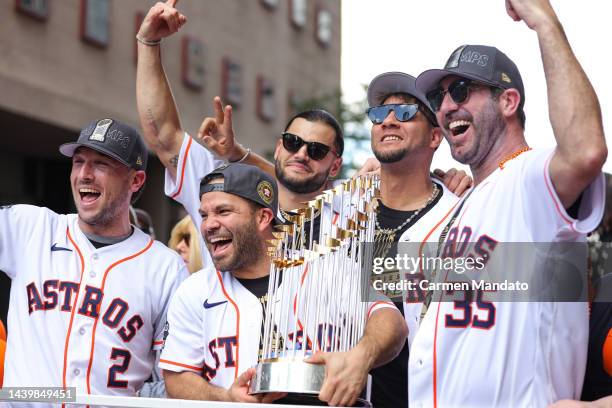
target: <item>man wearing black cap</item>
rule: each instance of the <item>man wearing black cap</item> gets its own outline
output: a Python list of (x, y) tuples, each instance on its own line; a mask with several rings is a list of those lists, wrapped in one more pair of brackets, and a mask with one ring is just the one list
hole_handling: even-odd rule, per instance
[[(202, 180), (200, 212), (203, 218), (202, 231), (215, 265), (191, 276), (182, 284), (172, 302), (169, 312), (169, 335), (159, 364), (163, 369), (169, 395), (178, 398), (248, 402), (270, 401), (279, 395), (248, 395), (248, 385), (255, 372), (253, 367), (257, 362), (264, 307), (266, 303), (270, 262), (266, 249), (266, 240), (273, 238), (273, 224), (277, 222), (278, 192), (276, 181), (257, 167), (234, 162), (216, 169)], [(351, 404), (361, 391), (370, 368), (384, 363), (398, 353), (406, 334), (405, 324), (396, 309), (389, 302), (373, 303), (363, 338), (347, 353), (319, 353), (313, 361), (326, 364), (326, 378), (318, 398), (333, 405)]]
[(0, 267), (12, 280), (9, 315), (9, 333), (5, 367), (4, 386), (37, 386), (76, 387), (77, 392), (82, 393), (134, 396), (152, 372), (155, 360), (155, 352), (162, 347), (166, 310), (171, 296), (188, 273), (179, 256), (129, 223), (129, 203), (144, 185), (147, 154), (143, 141), (134, 129), (114, 119), (102, 119), (91, 123), (82, 130), (76, 142), (62, 145), (59, 152), (72, 158), (71, 187), (78, 214), (60, 215), (45, 208), (23, 205), (5, 207), (0, 210)]
[[(537, 33), (548, 90), (549, 114), (557, 145), (554, 149), (529, 149), (524, 134), (525, 115), (523, 111), (525, 92), (517, 66), (504, 53), (491, 46), (463, 45), (452, 53), (444, 69), (424, 71), (417, 79), (417, 89), (427, 95), (455, 160), (470, 165), (476, 185), (454, 212), (446, 240), (441, 246), (450, 257), (476, 250), (487, 256), (487, 265), (506, 264), (506, 274), (520, 272), (534, 278), (552, 272), (539, 267), (520, 253), (510, 259), (500, 255), (507, 242), (552, 243), (583, 242), (586, 234), (597, 226), (603, 213), (604, 181), (601, 172), (607, 153), (597, 96), (572, 51), (557, 17), (548, 1), (506, 0), (507, 12), (515, 20), (522, 20)], [(585, 369), (588, 332), (587, 302), (544, 302), (500, 302), (495, 292), (476, 291), (467, 298), (431, 303), (412, 344), (409, 365), (409, 397), (411, 406), (545, 406), (559, 399), (579, 397)]]

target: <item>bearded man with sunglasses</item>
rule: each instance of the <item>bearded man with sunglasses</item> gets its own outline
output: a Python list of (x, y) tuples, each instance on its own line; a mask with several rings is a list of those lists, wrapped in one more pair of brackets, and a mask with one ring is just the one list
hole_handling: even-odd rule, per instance
[[(448, 257), (459, 257), (457, 243), (465, 254), (478, 247), (487, 254), (487, 268), (497, 263), (506, 277), (519, 273), (532, 283), (543, 277), (554, 279), (558, 269), (549, 271), (540, 257), (528, 258), (523, 250), (511, 258), (501, 255), (508, 243), (542, 243), (551, 248), (585, 241), (585, 235), (597, 226), (603, 214), (604, 180), (601, 171), (607, 155), (600, 110), (596, 94), (572, 51), (555, 12), (547, 0), (506, 0), (507, 12), (516, 21), (523, 20), (538, 36), (547, 86), (550, 118), (557, 145), (554, 149), (529, 149), (524, 133), (525, 116), (523, 110), (525, 95), (521, 76), (516, 66), (504, 53), (493, 47), (478, 45), (464, 45), (454, 51), (443, 70), (427, 70), (417, 78), (417, 88), (427, 96), (455, 159), (471, 167), (476, 185), (454, 211), (445, 240), (440, 246)], [(562, 398), (579, 399), (585, 370), (588, 333), (588, 311), (585, 297), (561, 302), (539, 297), (524, 301), (500, 301), (499, 293), (481, 291), (476, 298), (466, 291), (464, 300), (445, 301), (447, 293), (438, 293), (426, 312), (412, 344), (409, 365), (409, 397), (411, 406), (545, 406)], [(572, 257), (571, 264), (586, 266), (586, 259)]]

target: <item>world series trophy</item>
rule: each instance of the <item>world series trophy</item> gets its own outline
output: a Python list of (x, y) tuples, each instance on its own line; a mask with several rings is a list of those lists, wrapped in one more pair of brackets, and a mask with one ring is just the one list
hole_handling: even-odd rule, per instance
[[(367, 317), (367, 295), (369, 291), (369, 274), (362, 272), (362, 267), (372, 265), (372, 245), (360, 245), (374, 240), (375, 211), (378, 193), (378, 177), (369, 175), (346, 181), (316, 197), (307, 207), (292, 214), (283, 214), (290, 223), (278, 226), (268, 250), (272, 263), (269, 280), (268, 295), (264, 314), (259, 361), (250, 388), (251, 393), (285, 392), (301, 401), (315, 402), (325, 376), (325, 365), (307, 363), (303, 360), (317, 351), (334, 352), (347, 351), (354, 347), (362, 337)], [(319, 227), (312, 221), (320, 215)]]

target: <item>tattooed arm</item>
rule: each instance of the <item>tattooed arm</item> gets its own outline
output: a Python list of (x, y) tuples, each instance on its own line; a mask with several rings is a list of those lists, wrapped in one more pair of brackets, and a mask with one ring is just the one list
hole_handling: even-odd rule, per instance
[(183, 131), (174, 99), (162, 65), (160, 45), (150, 45), (178, 31), (186, 21), (185, 17), (176, 10), (176, 1), (169, 0), (165, 3), (157, 3), (149, 11), (145, 17), (138, 33), (138, 55), (136, 85), (137, 106), (144, 138), (149, 148), (154, 151), (164, 166), (174, 178), (176, 177), (178, 157), (183, 139)]

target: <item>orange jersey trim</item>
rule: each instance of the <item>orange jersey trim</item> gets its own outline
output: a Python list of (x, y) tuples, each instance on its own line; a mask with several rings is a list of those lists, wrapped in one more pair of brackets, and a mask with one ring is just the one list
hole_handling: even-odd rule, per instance
[[(70, 319), (68, 329), (66, 334), (63, 364), (62, 380), (63, 388), (66, 389), (67, 385), (66, 381), (67, 361), (67, 356), (71, 331), (75, 312), (77, 308), (77, 303), (80, 291), (83, 276), (84, 268), (84, 259), (81, 250), (73, 239), (70, 233), (69, 227), (66, 228), (66, 233), (69, 240), (74, 247), (78, 255), (80, 260), (81, 270), (79, 285), (72, 307)], [(62, 403), (62, 407), (66, 406)]]
[[(143, 249), (138, 252), (134, 254), (119, 260), (109, 266), (104, 273), (102, 284), (100, 290), (104, 293), (105, 282), (108, 274), (114, 267), (126, 261), (130, 260), (139, 256), (148, 250), (153, 244), (153, 240), (149, 239), (148, 243)], [(95, 318), (93, 328), (91, 346), (90, 356), (86, 379), (87, 389), (88, 393), (91, 394), (90, 383), (90, 379), (91, 369), (93, 364), (93, 360), (95, 344), (95, 338), (97, 326), (99, 319), (99, 312), (97, 317)]]
[(184, 180), (185, 170), (186, 164), (187, 162), (190, 149), (193, 140), (190, 136), (188, 141), (187, 146), (185, 150), (184, 159), (181, 167), (181, 171), (180, 175), (179, 184), (177, 191), (170, 198), (175, 199), (181, 192)]
[(159, 362), (162, 363), (178, 366), (184, 368), (185, 368), (199, 372), (202, 372), (203, 368), (195, 366), (193, 366), (164, 359), (160, 359)]
[(386, 304), (395, 307), (395, 306), (392, 302), (384, 301), (377, 301), (372, 304), (368, 310), (367, 315), (367, 319), (369, 319), (373, 309), (374, 308), (378, 305), (381, 304)]
[(567, 218), (563, 213), (560, 208), (559, 204), (560, 204), (557, 198), (555, 193), (553, 193), (553, 189), (550, 184), (551, 182), (547, 176), (546, 171), (547, 170), (552, 157), (552, 154), (547, 160), (544, 167), (544, 173), (543, 175), (548, 192), (558, 213), (563, 220), (568, 224), (573, 231), (575, 231), (573, 225), (573, 221)]
[[(423, 248), (429, 238), (438, 227), (444, 222), (457, 206), (461, 201), (462, 200), (458, 200), (441, 219), (437, 222), (433, 228), (429, 231), (421, 242), (419, 249), (419, 254), (423, 254)], [(420, 272), (422, 272), (422, 265), (423, 264), (419, 263)]]
[(437, 349), (437, 343), (438, 325), (440, 310), (441, 302), (439, 302), (436, 317), (434, 335), (433, 358), (433, 399), (434, 405), (433, 403), (434, 408), (437, 408)]
[(224, 286), (222, 277), (220, 272), (216, 270), (223, 294), (234, 307), (236, 311), (236, 359), (235, 374), (234, 379), (238, 378), (239, 360), (239, 341), (240, 337), (239, 333), (240, 325), (240, 312), (238, 307), (234, 300), (228, 295), (226, 291)]

